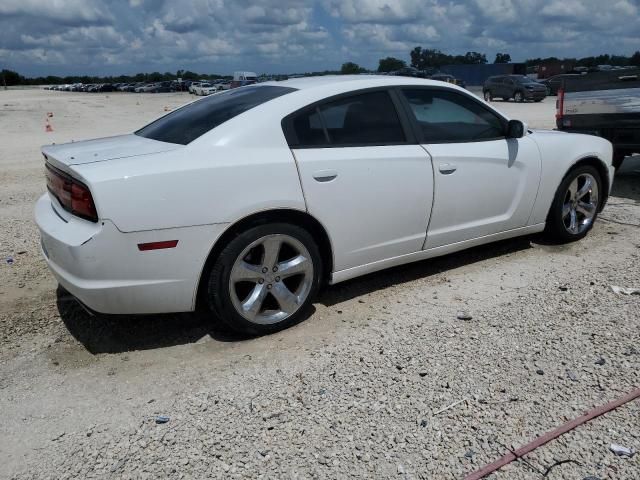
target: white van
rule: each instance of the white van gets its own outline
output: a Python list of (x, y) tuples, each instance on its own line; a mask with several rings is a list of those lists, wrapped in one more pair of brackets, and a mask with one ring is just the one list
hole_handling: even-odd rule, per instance
[(234, 77), (231, 83), (231, 88), (234, 88), (246, 85), (249, 85), (257, 82), (257, 76), (255, 72), (243, 71), (234, 72)]

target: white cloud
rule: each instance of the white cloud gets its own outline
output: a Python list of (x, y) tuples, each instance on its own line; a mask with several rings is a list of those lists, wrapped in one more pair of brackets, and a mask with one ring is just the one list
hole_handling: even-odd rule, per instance
[(640, 47), (640, 16), (638, 0), (258, 0), (29, 0), (0, 0), (0, 51), (8, 67), (28, 73), (81, 73), (88, 71), (114, 73), (185, 68), (209, 72), (228, 72), (238, 69), (262, 71), (302, 71), (338, 68), (343, 61), (354, 61), (368, 67), (375, 67), (379, 58), (395, 55), (408, 61), (410, 49), (418, 45), (457, 54), (472, 50), (484, 52), (491, 61), (496, 51), (509, 52), (515, 60), (541, 56), (579, 56), (602, 53), (631, 53)]

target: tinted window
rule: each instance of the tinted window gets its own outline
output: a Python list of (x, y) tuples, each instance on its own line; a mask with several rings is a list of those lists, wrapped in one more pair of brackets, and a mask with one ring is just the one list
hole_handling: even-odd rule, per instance
[(295, 143), (296, 145), (313, 146), (324, 146), (328, 145), (329, 141), (320, 117), (319, 109), (314, 108), (297, 115), (293, 120), (293, 127), (297, 136), (297, 141), (289, 143)]
[(292, 142), (292, 146), (355, 145), (382, 145), (406, 142), (405, 135), (393, 103), (388, 93), (383, 91), (379, 91), (345, 97), (331, 102), (326, 103), (297, 115), (293, 120), (293, 126), (297, 139)]
[(472, 99), (462, 94), (440, 90), (415, 89), (403, 91), (413, 113), (421, 129), (424, 143), (439, 143), (479, 141), (504, 137), (505, 127), (503, 120)]
[(538, 83), (529, 77), (523, 76), (519, 76), (521, 77), (515, 77), (515, 79), (521, 83)]
[(270, 100), (291, 92), (296, 89), (285, 87), (264, 85), (247, 87), (231, 90), (192, 103), (163, 117), (135, 132), (136, 135), (164, 142), (181, 144), (185, 145), (232, 118)]

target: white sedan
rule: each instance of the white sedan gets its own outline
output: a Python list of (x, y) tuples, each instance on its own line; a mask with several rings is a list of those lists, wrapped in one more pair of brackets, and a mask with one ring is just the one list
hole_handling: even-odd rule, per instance
[(202, 305), (234, 329), (259, 335), (279, 330), (304, 318), (322, 283), (333, 284), (389, 267), (438, 256), (501, 239), (543, 231), (557, 241), (572, 241), (586, 236), (607, 198), (614, 174), (611, 143), (598, 137), (547, 131), (530, 131), (521, 121), (509, 119), (477, 97), (452, 84), (404, 77), (326, 76), (241, 87), (193, 102), (128, 135), (44, 147), (48, 192), (38, 200), (35, 211), (45, 258), (59, 283), (92, 311), (113, 314), (191, 311)]

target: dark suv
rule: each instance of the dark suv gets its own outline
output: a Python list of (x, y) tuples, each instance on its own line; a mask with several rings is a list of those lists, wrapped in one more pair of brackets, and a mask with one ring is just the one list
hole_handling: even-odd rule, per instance
[(523, 102), (527, 100), (542, 101), (547, 95), (547, 90), (546, 86), (539, 83), (524, 75), (506, 75), (502, 76), (497, 76), (489, 77), (485, 82), (483, 88), (483, 94), (486, 101), (490, 101), (497, 97), (507, 101), (512, 98), (517, 102)]

